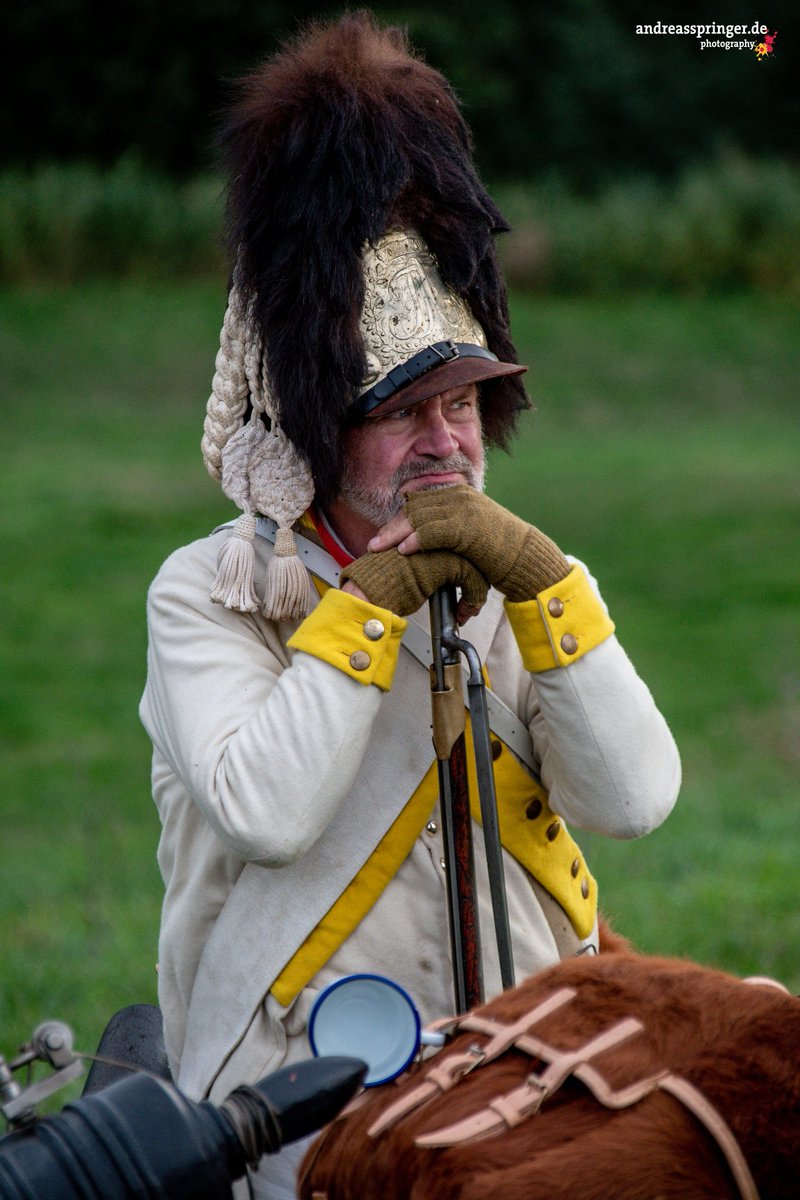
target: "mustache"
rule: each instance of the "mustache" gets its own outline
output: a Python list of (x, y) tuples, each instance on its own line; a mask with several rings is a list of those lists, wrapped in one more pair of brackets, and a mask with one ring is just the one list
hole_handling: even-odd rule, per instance
[[(476, 467), (462, 451), (456, 450), (445, 459), (423, 458), (404, 463), (383, 483), (367, 489), (362, 483), (352, 462), (347, 462), (339, 496), (355, 511), (378, 527), (382, 526), (402, 510), (405, 500), (403, 485), (418, 477), (462, 473), (467, 484), (483, 491), (484, 477), (483, 465)], [(443, 487), (431, 479), (428, 485), (430, 488)]]
[(441, 474), (463, 473), (468, 480), (474, 476), (474, 467), (470, 460), (462, 452), (456, 452), (445, 459), (427, 460), (418, 460), (402, 464), (392, 476), (390, 482), (390, 487), (395, 491), (405, 483), (421, 476), (429, 476)]

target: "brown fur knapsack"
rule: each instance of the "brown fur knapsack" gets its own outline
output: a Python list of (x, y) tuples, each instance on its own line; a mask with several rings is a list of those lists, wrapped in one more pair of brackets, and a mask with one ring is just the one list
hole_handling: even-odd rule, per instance
[[(552, 1010), (529, 1025), (530, 1034), (558, 1054), (584, 1046), (610, 1030), (613, 1044), (593, 1055), (549, 1094), (537, 1097), (537, 1084), (552, 1065), (547, 1058), (513, 1045), (490, 1062), (479, 1062), (493, 1035), (464, 1028), (438, 1054), (415, 1066), (403, 1079), (363, 1094), (350, 1113), (329, 1127), (306, 1157), (298, 1194), (305, 1200), (586, 1200), (716, 1200), (743, 1195), (718, 1140), (682, 1097), (658, 1085), (659, 1076), (686, 1080), (689, 1100), (696, 1090), (722, 1118), (742, 1154), (762, 1200), (788, 1200), (796, 1196), (800, 1169), (800, 1000), (768, 983), (748, 982), (688, 962), (622, 953), (571, 959), (532, 978), (476, 1011), (502, 1026), (512, 1025), (543, 1005)], [(643, 1083), (646, 1095), (628, 1107), (610, 1108), (596, 1098), (591, 1085), (599, 1080), (613, 1093)], [(459, 1075), (458, 1056), (471, 1068), (450, 1088), (448, 1076)], [(451, 1145), (422, 1145), (465, 1134), (468, 1138)], [(406, 1114), (392, 1119), (388, 1109), (407, 1106), (418, 1101)], [(509, 1126), (525, 1108), (538, 1104), (538, 1111)], [(428, 1077), (439, 1067), (440, 1084)]]

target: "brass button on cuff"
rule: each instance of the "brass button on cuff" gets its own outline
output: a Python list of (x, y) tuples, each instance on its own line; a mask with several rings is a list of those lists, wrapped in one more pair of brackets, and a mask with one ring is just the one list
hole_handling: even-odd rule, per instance
[(371, 664), (371, 659), (369, 654), (362, 650), (358, 650), (351, 654), (349, 661), (352, 668), (357, 671), (365, 671)]
[(380, 639), (385, 634), (385, 626), (378, 618), (372, 618), (365, 622), (363, 628), (363, 632), (369, 640), (376, 641)]
[(534, 798), (526, 808), (526, 817), (531, 820), (537, 819), (540, 815), (542, 811), (542, 803), (538, 798)]
[(558, 618), (562, 616), (564, 611), (564, 606), (563, 601), (556, 597), (552, 597), (548, 602), (548, 611), (553, 618)]
[(584, 899), (587, 899), (589, 895), (589, 884), (588, 879), (584, 878), (581, 884), (581, 893)]
[(577, 858), (572, 861), (571, 867), (571, 874), (573, 878), (576, 878), (579, 872), (580, 868), (580, 860)]
[(546, 836), (549, 841), (553, 841), (558, 835), (561, 828), (560, 820), (554, 820), (546, 831)]
[(566, 634), (561, 638), (560, 643), (561, 647), (564, 653), (571, 655), (577, 652), (578, 646), (577, 638), (571, 634)]

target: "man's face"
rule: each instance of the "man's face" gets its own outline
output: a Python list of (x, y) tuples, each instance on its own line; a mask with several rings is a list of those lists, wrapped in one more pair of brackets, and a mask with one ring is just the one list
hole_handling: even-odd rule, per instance
[(417, 405), (386, 415), (369, 419), (345, 434), (345, 466), (339, 498), (343, 504), (376, 527), (380, 527), (401, 510), (406, 496), (412, 491), (466, 483), (480, 490), (483, 486), (484, 458), (477, 385), (472, 384), (451, 389)]

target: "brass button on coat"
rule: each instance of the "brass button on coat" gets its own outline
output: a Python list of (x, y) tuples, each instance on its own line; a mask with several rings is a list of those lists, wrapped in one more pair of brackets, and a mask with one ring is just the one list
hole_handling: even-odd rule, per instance
[(577, 858), (572, 861), (571, 867), (571, 874), (573, 878), (576, 878), (579, 872), (580, 868), (580, 860)]
[(589, 882), (585, 877), (581, 884), (581, 893), (584, 899), (587, 899), (589, 895)]
[(385, 634), (385, 626), (378, 618), (371, 618), (363, 625), (363, 632), (369, 640), (376, 641), (380, 639)]
[(438, 861), (440, 861), (440, 865), (443, 870), (447, 869), (446, 868), (446, 863), (444, 858), (443, 857)]
[(576, 637), (571, 634), (565, 634), (561, 639), (560, 644), (563, 651), (567, 654), (574, 654), (578, 648), (578, 642)]
[(369, 654), (362, 650), (358, 650), (351, 654), (349, 661), (352, 668), (357, 671), (362, 671), (367, 669), (371, 664), (371, 659)]
[(436, 821), (432, 820), (426, 824), (426, 830), (428, 834), (433, 835), (438, 832), (438, 825)]
[(564, 606), (563, 601), (556, 597), (552, 597), (548, 603), (548, 611), (553, 618), (558, 618), (562, 616), (564, 611)]
[(534, 798), (526, 808), (526, 817), (531, 820), (534, 820), (538, 818), (542, 811), (542, 803), (538, 798)]
[(561, 824), (559, 820), (554, 820), (546, 831), (546, 836), (549, 841), (553, 841), (558, 835), (561, 828)]
[(501, 742), (497, 740), (493, 740), (491, 744), (491, 751), (493, 760), (497, 760), (500, 756), (502, 752), (503, 747)]

